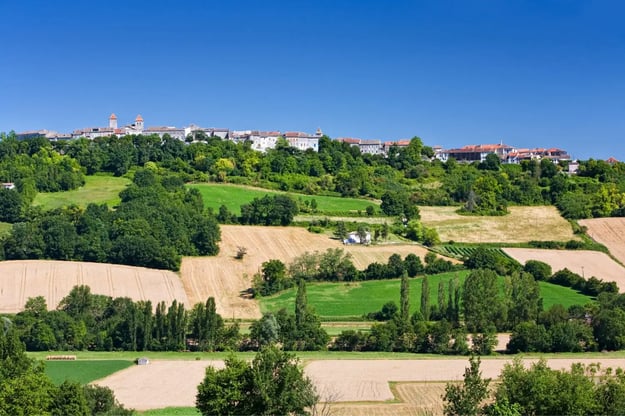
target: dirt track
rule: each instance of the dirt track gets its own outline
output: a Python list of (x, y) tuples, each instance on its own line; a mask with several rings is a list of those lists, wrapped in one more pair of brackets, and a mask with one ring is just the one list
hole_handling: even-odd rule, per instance
[(179, 277), (170, 271), (127, 266), (97, 263), (41, 260), (0, 261), (0, 313), (16, 313), (22, 310), (28, 297), (44, 296), (49, 309), (56, 308), (61, 299), (66, 296), (75, 285), (88, 285), (92, 293), (118, 297), (129, 297), (134, 300), (151, 300), (154, 306), (161, 301), (165, 301), (168, 305), (175, 299), (188, 305), (188, 301)]
[(529, 260), (538, 260), (549, 264), (554, 272), (567, 268), (571, 271), (580, 275), (587, 279), (594, 276), (605, 281), (615, 281), (621, 291), (625, 290), (625, 268), (617, 263), (604, 253), (595, 251), (579, 250), (556, 250), (536, 249), (514, 248), (505, 248), (504, 251), (522, 264)]
[[(213, 257), (196, 257), (183, 259), (180, 273), (185, 290), (191, 304), (204, 301), (211, 296), (215, 297), (217, 310), (224, 318), (251, 319), (258, 319), (261, 315), (257, 301), (241, 298), (241, 292), (250, 287), (253, 275), (260, 271), (262, 263), (272, 259), (278, 259), (287, 264), (305, 252), (323, 252), (329, 248), (341, 248), (353, 255), (352, 260), (357, 268), (362, 269), (374, 261), (386, 263), (391, 254), (398, 253), (403, 257), (412, 252), (423, 258), (427, 252), (422, 246), (410, 244), (396, 245), (374, 245), (370, 246), (346, 245), (325, 235), (311, 233), (300, 227), (276, 227), (221, 225), (222, 239), (219, 256)], [(241, 261), (234, 258), (238, 246), (247, 247), (247, 253)]]
[[(384, 403), (384, 401), (395, 399), (388, 382), (424, 382), (431, 383), (462, 380), (463, 371), (468, 364), (468, 359), (432, 359), (416, 360), (315, 360), (306, 365), (305, 372), (313, 381), (318, 391), (322, 396), (338, 403), (344, 414), (345, 409), (353, 409), (360, 414), (363, 409), (360, 402), (379, 402), (363, 408), (372, 413), (376, 407), (375, 414), (391, 414), (384, 406), (390, 406), (398, 414), (415, 414), (415, 406), (403, 403), (399, 406)], [(126, 406), (140, 410), (154, 409), (172, 406), (194, 406), (197, 386), (203, 379), (205, 368), (210, 365), (223, 368), (223, 361), (162, 361), (156, 360), (145, 366), (133, 366), (94, 383), (112, 388), (118, 400)], [(572, 363), (579, 362), (586, 364), (600, 362), (602, 367), (625, 368), (625, 359), (552, 359), (547, 361), (552, 368), (569, 369)], [(497, 378), (506, 363), (511, 363), (510, 359), (483, 359), (481, 365), (482, 377)], [(431, 396), (430, 402), (435, 398), (427, 388), (421, 393), (418, 387), (404, 387), (405, 394), (414, 396), (413, 403), (422, 393)], [(341, 402), (359, 402), (355, 405), (342, 405)], [(529, 365), (537, 359), (528, 359), (523, 362)], [(404, 413), (403, 409), (412, 409), (412, 413)]]

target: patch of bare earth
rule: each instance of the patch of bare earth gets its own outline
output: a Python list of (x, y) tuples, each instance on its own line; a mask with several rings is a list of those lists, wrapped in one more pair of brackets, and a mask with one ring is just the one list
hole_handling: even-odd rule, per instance
[(599, 218), (582, 220), (578, 221), (580, 225), (587, 227), (587, 234), (593, 239), (599, 243), (605, 245), (613, 256), (618, 259), (621, 263), (625, 264), (625, 218), (618, 217), (620, 218)]
[(174, 299), (188, 305), (187, 297), (178, 275), (170, 271), (120, 265), (96, 263), (43, 260), (0, 261), (0, 313), (16, 313), (22, 310), (29, 297), (43, 296), (50, 310), (56, 308), (61, 300), (77, 285), (88, 285), (92, 293), (116, 297), (128, 297), (136, 301), (151, 301), (154, 306), (162, 301), (169, 305)]
[[(210, 295), (216, 299), (217, 312), (225, 318), (248, 319), (258, 319), (261, 315), (259, 306), (255, 300), (242, 297), (241, 293), (251, 287), (253, 275), (261, 270), (262, 263), (274, 259), (278, 259), (287, 264), (305, 252), (323, 252), (330, 248), (340, 248), (351, 254), (356, 268), (363, 269), (372, 262), (387, 262), (391, 254), (397, 253), (404, 257), (411, 252), (423, 258), (427, 252), (425, 248), (412, 244), (374, 245), (369, 246), (355, 245), (346, 245), (325, 235), (311, 233), (300, 227), (276, 227), (224, 225), (221, 228), (222, 240), (220, 244), (220, 253), (214, 257), (193, 257), (183, 258), (180, 274), (190, 303), (205, 302)], [(246, 247), (247, 253), (242, 260), (235, 259), (238, 247)]]
[[(331, 407), (335, 415), (400, 415), (417, 414), (424, 410), (432, 410), (436, 415), (442, 406), (440, 398), (445, 382), (461, 381), (465, 368), (468, 364), (468, 359), (416, 360), (315, 360), (305, 366), (305, 373), (313, 382), (323, 400), (332, 400)], [(173, 406), (194, 407), (197, 387), (203, 379), (206, 367), (210, 365), (223, 369), (223, 361), (166, 361), (154, 360), (148, 365), (131, 367), (93, 383), (111, 388), (120, 402), (125, 406), (140, 410), (155, 409)], [(548, 366), (558, 369), (570, 369), (571, 364), (579, 362), (585, 364), (600, 362), (602, 367), (625, 368), (625, 359), (549, 359)], [(508, 359), (484, 359), (481, 364), (482, 377), (497, 379), (504, 365), (513, 362)], [(524, 359), (524, 363), (527, 367), (538, 359)]]
[(496, 242), (503, 243), (517, 243), (538, 240), (566, 241), (579, 238), (574, 234), (570, 225), (553, 206), (537, 206), (509, 207), (509, 214), (502, 216), (467, 216), (456, 213), (457, 207), (430, 207), (424, 206), (420, 208), (422, 224), (436, 229), (442, 242), (453, 241), (457, 242), (474, 243)]
[(502, 250), (522, 264), (529, 260), (537, 260), (549, 264), (554, 272), (567, 268), (571, 271), (587, 278), (594, 276), (605, 281), (615, 281), (620, 288), (625, 288), (625, 268), (617, 263), (605, 253), (595, 251), (579, 250), (557, 250), (537, 249), (515, 248), (505, 248)]

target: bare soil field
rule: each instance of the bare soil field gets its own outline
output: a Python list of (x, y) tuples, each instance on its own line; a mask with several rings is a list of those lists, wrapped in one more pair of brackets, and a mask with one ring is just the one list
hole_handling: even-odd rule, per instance
[[(242, 297), (241, 293), (251, 286), (253, 275), (260, 271), (262, 263), (272, 259), (278, 259), (288, 264), (296, 257), (306, 252), (323, 252), (329, 248), (341, 248), (352, 255), (355, 266), (361, 270), (374, 261), (386, 263), (391, 254), (398, 253), (403, 257), (412, 252), (423, 258), (427, 252), (425, 248), (412, 244), (374, 245), (370, 246), (346, 245), (325, 235), (311, 233), (300, 227), (277, 227), (221, 225), (222, 238), (219, 255), (214, 257), (193, 257), (183, 258), (180, 272), (185, 290), (191, 303), (204, 302), (211, 296), (215, 297), (217, 312), (225, 318), (248, 319), (258, 319), (261, 315), (259, 307), (255, 300)], [(234, 258), (239, 246), (247, 247), (247, 253), (241, 261)]]
[(588, 219), (577, 221), (581, 225), (587, 227), (587, 234), (593, 239), (599, 243), (604, 245), (609, 249), (610, 253), (622, 263), (625, 264), (625, 218), (619, 218), (604, 218)]
[[(452, 241), (470, 243), (496, 242), (501, 243), (519, 243), (534, 240), (566, 241), (579, 238), (574, 234), (570, 225), (559, 213), (555, 207), (551, 206), (509, 207), (509, 214), (504, 216), (467, 216), (456, 213), (457, 207), (432, 207), (422, 206), (420, 210), (422, 223), (437, 230), (442, 242)], [(543, 230), (549, 230), (548, 234)]]
[(136, 301), (143, 300), (150, 300), (154, 306), (163, 300), (169, 305), (174, 299), (188, 306), (188, 300), (180, 279), (176, 274), (170, 271), (127, 266), (97, 263), (41, 260), (0, 261), (0, 313), (17, 313), (23, 309), (28, 297), (43, 296), (46, 300), (49, 309), (55, 309), (61, 300), (75, 285), (88, 285), (92, 293), (118, 297), (129, 297)]
[[(468, 363), (467, 359), (417, 359), (413, 360), (313, 360), (305, 366), (305, 373), (312, 380), (323, 399), (330, 399), (334, 402), (332, 406), (339, 414), (386, 415), (396, 414), (403, 415), (418, 413), (419, 409), (430, 408), (435, 409), (442, 404), (436, 400), (447, 381), (462, 381), (463, 372)], [(175, 406), (194, 406), (197, 386), (204, 378), (204, 369), (210, 365), (223, 369), (223, 361), (167, 361), (154, 360), (148, 365), (131, 367), (93, 383), (111, 388), (119, 401), (127, 407), (143, 410)], [(625, 368), (625, 359), (549, 359), (549, 367), (568, 370), (573, 362), (587, 364), (600, 362), (602, 367)], [(509, 359), (483, 359), (481, 365), (482, 376), (496, 379)], [(527, 359), (523, 362), (528, 366), (538, 359)]]
[(617, 263), (605, 253), (595, 251), (579, 250), (558, 250), (536, 249), (514, 248), (503, 248), (504, 252), (523, 264), (528, 260), (537, 260), (549, 264), (554, 272), (565, 268), (586, 278), (593, 276), (606, 281), (615, 281), (620, 288), (625, 288), (625, 268)]

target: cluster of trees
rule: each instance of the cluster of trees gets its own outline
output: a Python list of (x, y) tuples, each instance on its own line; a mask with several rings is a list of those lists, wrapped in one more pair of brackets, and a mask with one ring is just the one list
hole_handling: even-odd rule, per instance
[(216, 218), (220, 223), (227, 224), (266, 225), (266, 226), (275, 225), (287, 226), (291, 224), (299, 209), (298, 203), (288, 195), (276, 194), (274, 195), (266, 195), (261, 198), (256, 197), (249, 203), (241, 205), (240, 210), (240, 216), (230, 212), (226, 205), (220, 205)]
[(44, 371), (44, 364), (33, 360), (26, 355), (24, 345), (20, 340), (17, 333), (8, 320), (2, 320), (0, 327), (0, 415), (75, 415), (80, 416), (131, 415), (135, 413), (125, 408), (117, 402), (112, 391), (105, 387), (87, 385), (83, 386), (75, 382), (67, 381), (56, 387)]
[(465, 369), (464, 378), (461, 384), (447, 384), (444, 396), (444, 414), (448, 416), (457, 415), (475, 416), (480, 415), (507, 415), (511, 416), (534, 415), (620, 415), (625, 407), (625, 374), (621, 369), (601, 368), (598, 363), (586, 366), (578, 363), (572, 365), (569, 371), (551, 369), (543, 359), (526, 368), (518, 358), (511, 364), (506, 364), (494, 389), (489, 389), (490, 379), (482, 378), (479, 358), (471, 357), (470, 366)]
[(16, 189), (0, 189), (0, 221), (14, 223), (23, 220), (37, 192), (49, 192), (70, 190), (82, 186), (85, 182), (82, 168), (76, 160), (67, 155), (63, 155), (54, 150), (50, 142), (46, 139), (35, 139), (28, 141), (6, 140), (0, 140), (0, 179), (4, 182), (13, 182)]
[(214, 299), (209, 298), (205, 304), (196, 304), (191, 311), (186, 310), (183, 305), (175, 301), (170, 306), (162, 302), (154, 306), (150, 301), (133, 302), (130, 298), (113, 298), (102, 295), (92, 294), (88, 286), (75, 286), (60, 303), (57, 309), (48, 311), (44, 297), (29, 298), (25, 306), (25, 310), (15, 315), (12, 320), (19, 336), (29, 351), (62, 350), (85, 350), (108, 351), (116, 350), (139, 351), (145, 350), (158, 351), (177, 351), (187, 349), (210, 351), (237, 348), (239, 339), (238, 326), (234, 324), (227, 326), (216, 312)]
[(330, 339), (327, 333), (321, 326), (321, 321), (314, 311), (308, 304), (305, 281), (301, 279), (298, 283), (298, 287), (295, 304), (295, 313), (291, 314), (284, 309), (279, 310), (276, 314), (266, 312), (261, 319), (253, 323), (250, 328), (250, 335), (247, 347), (254, 349), (262, 348), (275, 343), (280, 343), (284, 349), (294, 351), (304, 351), (325, 350)]
[(169, 306), (162, 302), (154, 306), (150, 301), (133, 302), (130, 298), (112, 298), (108, 296), (92, 294), (88, 286), (75, 286), (54, 310), (48, 310), (45, 300), (42, 296), (28, 299), (24, 310), (10, 319), (15, 333), (29, 351), (64, 350), (127, 351), (172, 351), (191, 350), (200, 351), (257, 350), (278, 341), (286, 350), (323, 350), (328, 346), (329, 336), (322, 328), (319, 318), (308, 305), (305, 282), (301, 279), (298, 290), (294, 313), (281, 310), (274, 314), (268, 313), (252, 324), (249, 336), (241, 336), (237, 322), (228, 323), (217, 313), (214, 299), (210, 298), (204, 303), (198, 303), (189, 310), (175, 300)]
[(580, 306), (572, 306), (568, 310), (559, 305), (555, 305), (549, 309), (540, 313), (537, 319), (522, 322), (514, 327), (508, 347), (510, 352), (578, 352), (585, 351), (618, 350), (625, 348), (625, 326), (623, 322), (625, 315), (625, 296), (616, 293), (606, 292), (599, 295), (597, 303)]
[(225, 368), (218, 370), (211, 366), (206, 369), (206, 373), (196, 396), (196, 408), (204, 415), (303, 415), (318, 414), (317, 407), (319, 397), (310, 379), (305, 376), (298, 360), (295, 356), (279, 349), (273, 344), (262, 349), (250, 364), (231, 355), (225, 361)]
[(205, 210), (201, 196), (197, 190), (187, 189), (178, 177), (169, 175), (161, 177), (149, 169), (139, 169), (135, 174), (133, 184), (120, 193), (121, 202), (115, 211), (110, 211), (106, 205), (89, 204), (84, 210), (74, 206), (43, 212), (32, 209), (26, 221), (14, 224), (9, 234), (0, 240), (0, 256), (5, 259), (48, 259), (105, 262), (174, 270), (178, 270), (182, 255), (214, 255), (218, 253), (220, 236), (219, 226), (214, 216)]

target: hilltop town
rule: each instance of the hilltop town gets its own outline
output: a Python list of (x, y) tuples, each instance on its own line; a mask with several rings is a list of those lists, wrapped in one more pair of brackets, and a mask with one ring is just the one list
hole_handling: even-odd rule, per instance
[[(69, 140), (83, 137), (90, 139), (109, 136), (142, 135), (156, 135), (162, 138), (166, 136), (185, 142), (197, 141), (207, 137), (218, 137), (224, 140), (230, 140), (236, 143), (249, 142), (252, 149), (262, 152), (275, 148), (280, 138), (284, 139), (289, 145), (302, 151), (310, 149), (315, 152), (319, 150), (319, 140), (324, 134), (320, 127), (313, 134), (296, 131), (287, 131), (233, 130), (225, 128), (206, 128), (191, 124), (185, 127), (161, 126), (145, 126), (143, 117), (139, 114), (132, 123), (118, 126), (118, 117), (114, 113), (109, 116), (108, 126), (81, 128), (69, 133), (60, 133), (46, 129), (21, 132), (16, 135), (18, 139), (44, 137), (53, 140)], [(572, 160), (566, 150), (558, 148), (525, 148), (508, 145), (501, 142), (497, 144), (479, 144), (447, 149), (439, 145), (432, 146), (432, 156), (444, 162), (452, 158), (461, 162), (483, 162), (488, 154), (495, 153), (503, 163), (519, 163), (523, 160), (540, 160), (546, 158), (556, 162)], [(387, 155), (392, 147), (402, 148), (409, 145), (410, 139), (388, 140), (352, 138), (353, 137), (340, 137), (335, 140), (347, 143), (359, 149), (362, 154)]]

